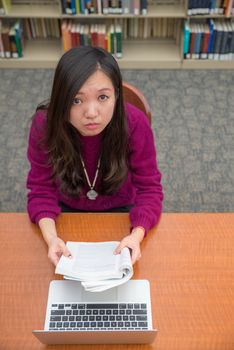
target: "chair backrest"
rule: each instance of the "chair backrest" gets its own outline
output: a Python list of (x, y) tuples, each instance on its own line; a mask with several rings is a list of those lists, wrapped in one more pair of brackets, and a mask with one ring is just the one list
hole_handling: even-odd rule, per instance
[(123, 82), (123, 93), (124, 99), (125, 101), (130, 103), (135, 106), (139, 109), (143, 111), (148, 118), (151, 125), (151, 113), (149, 105), (145, 97), (141, 91), (131, 84), (126, 82)]

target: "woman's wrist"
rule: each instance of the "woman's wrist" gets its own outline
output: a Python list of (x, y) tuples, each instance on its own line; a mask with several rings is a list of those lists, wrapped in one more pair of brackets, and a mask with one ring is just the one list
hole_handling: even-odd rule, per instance
[(131, 234), (135, 236), (139, 241), (139, 243), (142, 241), (145, 235), (145, 231), (144, 227), (140, 226), (137, 226), (133, 228), (131, 232)]
[(49, 218), (43, 218), (39, 220), (38, 224), (41, 230), (43, 237), (47, 244), (49, 246), (51, 242), (54, 238), (57, 238), (57, 233), (56, 229), (55, 222), (53, 219)]

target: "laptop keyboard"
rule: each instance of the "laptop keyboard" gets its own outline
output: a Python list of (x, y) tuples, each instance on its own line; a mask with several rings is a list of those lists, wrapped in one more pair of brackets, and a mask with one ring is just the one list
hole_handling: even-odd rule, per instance
[(99, 304), (84, 303), (80, 304), (75, 304), (61, 303), (59, 304), (52, 304), (49, 326), (49, 330), (63, 331), (66, 330), (78, 330), (82, 331), (87, 330), (143, 330), (148, 329), (147, 310), (147, 304), (133, 303), (115, 303), (109, 304), (105, 303)]

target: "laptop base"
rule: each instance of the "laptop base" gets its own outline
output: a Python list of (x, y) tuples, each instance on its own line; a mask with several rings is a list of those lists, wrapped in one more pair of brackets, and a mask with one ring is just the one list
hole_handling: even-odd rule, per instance
[(158, 330), (132, 331), (94, 331), (67, 331), (63, 332), (59, 331), (50, 331), (36, 330), (32, 333), (44, 344), (141, 344), (152, 343), (156, 336)]

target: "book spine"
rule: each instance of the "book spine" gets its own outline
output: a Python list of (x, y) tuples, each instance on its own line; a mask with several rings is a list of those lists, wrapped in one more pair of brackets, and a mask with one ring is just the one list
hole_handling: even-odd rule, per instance
[(74, 15), (76, 14), (76, 1), (75, 0), (71, 0), (70, 6), (71, 10), (71, 14)]
[(233, 61), (234, 59), (234, 24), (232, 21), (231, 25), (232, 29), (232, 36), (230, 44), (230, 52), (231, 52), (230, 56)]
[(133, 14), (135, 15), (139, 15), (140, 13), (140, 0), (133, 0)]
[(21, 25), (19, 21), (17, 21), (15, 25), (15, 38), (16, 46), (18, 54), (18, 57), (23, 57), (22, 46), (22, 29)]
[(80, 13), (80, 4), (79, 0), (75, 0), (75, 2), (76, 14), (79, 15)]
[(217, 27), (217, 32), (216, 39), (214, 47), (214, 60), (219, 60), (220, 56), (221, 41), (222, 41), (223, 32), (221, 24), (218, 24)]
[(190, 30), (188, 21), (185, 21), (184, 30), (184, 46), (183, 50), (184, 58), (187, 58), (187, 55), (189, 51), (190, 34)]
[(213, 54), (212, 49), (213, 45), (214, 33), (214, 21), (212, 19), (209, 21), (209, 25), (210, 33), (208, 47), (208, 59), (213, 59)]
[(4, 58), (4, 49), (2, 39), (2, 34), (1, 36), (2, 30), (2, 22), (0, 19), (0, 58)]
[(123, 14), (129, 14), (131, 12), (130, 9), (131, 5), (130, 7), (130, 0), (123, 0), (122, 3), (122, 8)]
[(66, 14), (66, 0), (61, 0), (61, 6), (63, 15), (64, 14)]
[(92, 5), (91, 0), (85, 0), (85, 14), (90, 14), (92, 11)]
[(227, 56), (226, 52), (226, 48), (228, 39), (228, 29), (224, 22), (223, 24), (223, 27), (222, 38), (220, 46), (220, 52), (219, 50), (220, 56), (220, 60), (226, 60), (226, 56)]
[(110, 51), (113, 55), (115, 52), (115, 34), (114, 25), (111, 25), (110, 32), (110, 50), (112, 51)]
[(141, 8), (140, 10), (142, 15), (147, 15), (148, 11), (148, 4), (147, 0), (140, 0), (140, 8)]
[(10, 44), (9, 35), (9, 30), (10, 29), (6, 28), (2, 31), (2, 39), (4, 51), (4, 57), (6, 58), (10, 58), (11, 56)]
[(210, 0), (209, 13), (212, 14), (214, 13), (215, 9), (215, 0)]
[(190, 17), (192, 14), (192, 6), (193, 0), (188, 0), (188, 4), (187, 13)]
[(195, 39), (194, 50), (194, 54), (193, 58), (195, 59), (199, 59), (200, 55), (200, 51), (201, 39), (201, 33), (202, 35), (200, 28), (199, 24), (198, 26), (197, 24), (196, 33)]
[(191, 60), (193, 57), (194, 59), (193, 52), (194, 52), (195, 40), (196, 33), (195, 32), (195, 25), (193, 24), (191, 24), (190, 40), (189, 51)]
[(102, 14), (103, 10), (102, 12), (102, 1), (101, 0), (97, 0), (96, 4), (97, 12), (98, 14)]
[(203, 36), (201, 52), (201, 59), (207, 59), (208, 57), (208, 47), (209, 43), (210, 31), (208, 25), (205, 25), (205, 30), (204, 28)]
[(85, 0), (79, 0), (80, 2), (80, 14), (85, 14)]
[(118, 58), (122, 58), (122, 32), (121, 27), (120, 25), (116, 25), (116, 57)]
[(19, 58), (15, 40), (15, 31), (13, 26), (12, 26), (9, 33), (10, 49), (11, 53), (11, 57), (14, 58)]
[(103, 0), (102, 4), (103, 6), (103, 14), (108, 14), (109, 12), (109, 4), (108, 0)]

